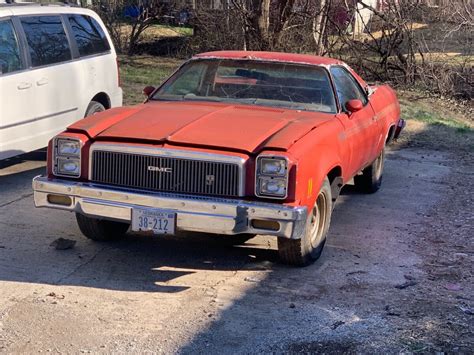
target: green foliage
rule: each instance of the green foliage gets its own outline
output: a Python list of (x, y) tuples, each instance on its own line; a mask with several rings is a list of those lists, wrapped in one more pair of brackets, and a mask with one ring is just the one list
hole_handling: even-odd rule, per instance
[(137, 56), (129, 57), (123, 56), (119, 58), (122, 83), (124, 94), (124, 105), (130, 105), (139, 103), (143, 101), (144, 97), (142, 93), (143, 88), (148, 85), (157, 86), (173, 72), (181, 63), (181, 61), (175, 59), (159, 57), (141, 56)]
[(453, 129), (460, 133), (472, 133), (473, 130), (471, 126), (454, 116), (427, 108), (421, 105), (415, 101), (412, 101), (401, 99), (401, 107), (402, 117), (408, 119), (412, 119), (420, 121), (425, 122), (431, 125), (440, 126)]

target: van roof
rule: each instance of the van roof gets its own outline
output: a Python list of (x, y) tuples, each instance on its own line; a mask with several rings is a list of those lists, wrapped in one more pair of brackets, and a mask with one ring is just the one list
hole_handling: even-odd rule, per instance
[(0, 1), (0, 17), (13, 16), (29, 15), (44, 14), (53, 14), (72, 13), (93, 15), (96, 13), (89, 9), (83, 8), (62, 3), (50, 3), (46, 4), (34, 3), (16, 3), (8, 4)]

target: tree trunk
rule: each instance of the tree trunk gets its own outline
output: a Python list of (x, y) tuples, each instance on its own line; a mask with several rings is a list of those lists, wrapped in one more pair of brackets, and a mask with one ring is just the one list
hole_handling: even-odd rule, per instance
[(316, 55), (322, 55), (325, 51), (324, 40), (324, 36), (326, 28), (326, 23), (327, 23), (326, 19), (327, 13), (328, 0), (321, 0), (320, 3), (317, 14), (313, 17), (312, 29), (313, 37), (316, 49)]
[(270, 50), (270, 35), (269, 31), (270, 23), (270, 0), (253, 0), (253, 9), (251, 21), (253, 29), (255, 33), (255, 41), (258, 49), (263, 50)]
[(273, 43), (272, 45), (274, 49), (280, 44), (283, 33), (287, 27), (289, 21), (293, 12), (294, 5), (297, 0), (280, 0), (278, 6), (278, 12), (273, 24)]

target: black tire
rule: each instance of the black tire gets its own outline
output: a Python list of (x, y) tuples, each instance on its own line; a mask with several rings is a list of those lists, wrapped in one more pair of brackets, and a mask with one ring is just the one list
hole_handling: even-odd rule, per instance
[(95, 114), (99, 112), (105, 111), (107, 109), (99, 102), (95, 101), (91, 101), (88, 106), (86, 112), (85, 117), (87, 117)]
[(385, 158), (385, 147), (379, 155), (371, 165), (366, 168), (362, 171), (362, 175), (358, 175), (354, 177), (354, 182), (357, 189), (362, 192), (369, 193), (374, 193), (380, 189), (382, 183), (383, 173)]
[(306, 266), (313, 263), (320, 257), (324, 247), (328, 230), (330, 225), (332, 210), (332, 200), (330, 183), (327, 177), (323, 183), (313, 208), (309, 213), (304, 231), (303, 231), (300, 239), (296, 239), (278, 238), (278, 250), (281, 261), (289, 265), (302, 266)]
[(119, 239), (123, 237), (126, 233), (129, 227), (128, 223), (123, 223), (105, 220), (101, 220), (94, 218), (88, 217), (78, 213), (76, 213), (76, 219), (79, 227), (84, 236), (91, 240), (98, 241), (110, 241)]

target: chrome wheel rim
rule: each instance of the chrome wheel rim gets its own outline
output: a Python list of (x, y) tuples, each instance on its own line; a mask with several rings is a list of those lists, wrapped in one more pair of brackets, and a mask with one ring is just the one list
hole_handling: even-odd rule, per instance
[(326, 226), (327, 206), (327, 199), (325, 194), (321, 193), (318, 196), (315, 206), (313, 208), (310, 218), (310, 228), (311, 244), (313, 248), (317, 248), (321, 242), (324, 232)]

